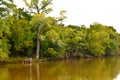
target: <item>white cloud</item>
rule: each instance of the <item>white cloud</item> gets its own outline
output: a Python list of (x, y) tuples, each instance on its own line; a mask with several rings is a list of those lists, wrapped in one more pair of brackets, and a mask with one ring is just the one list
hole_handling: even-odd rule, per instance
[[(120, 9), (119, 0), (53, 0), (53, 2), (52, 6), (54, 11), (53, 12), (54, 17), (56, 14), (56, 16), (58, 15), (60, 10), (67, 10), (67, 17), (68, 17), (65, 22), (65, 24), (72, 24), (79, 25), (83, 24), (88, 25), (94, 22), (99, 22), (103, 24), (108, 25), (114, 26), (114, 27), (117, 31), (118, 32), (120, 33), (120, 27), (119, 29), (120, 23), (120, 14), (119, 7)], [(22, 0), (14, 0), (20, 5), (18, 6), (22, 6), (23, 4)]]
[(14, 0), (14, 2), (17, 6), (18, 7), (22, 7), (22, 9), (25, 5), (23, 1), (24, 0)]

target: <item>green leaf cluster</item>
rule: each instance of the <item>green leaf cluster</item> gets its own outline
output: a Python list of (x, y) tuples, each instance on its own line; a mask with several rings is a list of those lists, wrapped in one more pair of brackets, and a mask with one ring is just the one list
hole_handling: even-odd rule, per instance
[[(61, 14), (57, 18), (50, 16), (46, 15), (53, 9), (47, 7), (50, 3), (51, 5), (51, 0), (43, 0), (41, 1), (37, 0), (33, 0), (29, 3), (25, 0), (24, 0), (27, 6), (28, 7), (29, 7), (28, 11), (24, 11), (26, 10), (19, 8), (16, 7), (12, 0), (9, 1), (5, 1), (1, 0), (0, 3), (0, 58), (14, 57), (19, 56), (26, 56), (35, 57), (36, 55), (35, 53), (37, 48), (39, 49), (40, 58), (65, 58), (84, 57), (98, 57), (115, 55), (119, 55), (120, 47), (120, 34), (116, 32), (116, 30), (112, 27), (114, 26), (108, 26), (98, 23), (92, 23), (88, 29), (85, 25), (78, 26), (76, 25), (68, 25), (66, 26), (61, 22), (66, 18), (65, 13), (67, 11), (63, 10), (59, 13)], [(33, 11), (33, 13), (29, 12), (29, 11)]]

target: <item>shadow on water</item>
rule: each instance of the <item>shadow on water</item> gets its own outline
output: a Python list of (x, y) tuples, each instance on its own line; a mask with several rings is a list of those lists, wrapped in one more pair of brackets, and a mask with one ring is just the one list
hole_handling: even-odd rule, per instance
[(38, 64), (14, 64), (0, 65), (0, 80), (119, 80), (120, 78), (118, 79), (120, 71), (120, 57), (113, 57), (109, 58), (105, 58), (91, 59), (83, 59), (68, 61), (70, 60), (66, 61), (48, 62), (46, 62)]

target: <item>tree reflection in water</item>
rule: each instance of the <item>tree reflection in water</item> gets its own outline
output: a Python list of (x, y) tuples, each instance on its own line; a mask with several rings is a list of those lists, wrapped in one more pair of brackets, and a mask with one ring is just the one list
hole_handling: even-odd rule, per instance
[(120, 57), (115, 57), (111, 58), (107, 58), (89, 59), (90, 60), (84, 59), (68, 61), (62, 61), (50, 62), (46, 62), (38, 64), (25, 64), (27, 65), (21, 64), (14, 64), (0, 65), (0, 80), (120, 80)]
[(40, 69), (39, 64), (36, 64), (36, 70), (37, 76), (37, 80), (40, 80)]
[[(36, 66), (36, 80), (40, 80), (40, 69), (39, 64), (35, 64), (34, 66)], [(33, 80), (32, 77), (34, 74), (35, 73), (32, 73), (33, 68), (32, 70), (32, 64), (30, 64), (30, 80)]]
[(30, 80), (32, 80), (32, 64), (30, 64)]

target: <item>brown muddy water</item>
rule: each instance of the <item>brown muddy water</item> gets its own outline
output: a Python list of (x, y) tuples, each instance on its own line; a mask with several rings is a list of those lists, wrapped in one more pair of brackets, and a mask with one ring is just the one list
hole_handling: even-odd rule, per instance
[(8, 64), (0, 65), (0, 80), (120, 80), (120, 57), (108, 57), (106, 58), (88, 59), (82, 59), (68, 60), (64, 61), (48, 62), (44, 62), (37, 64)]

